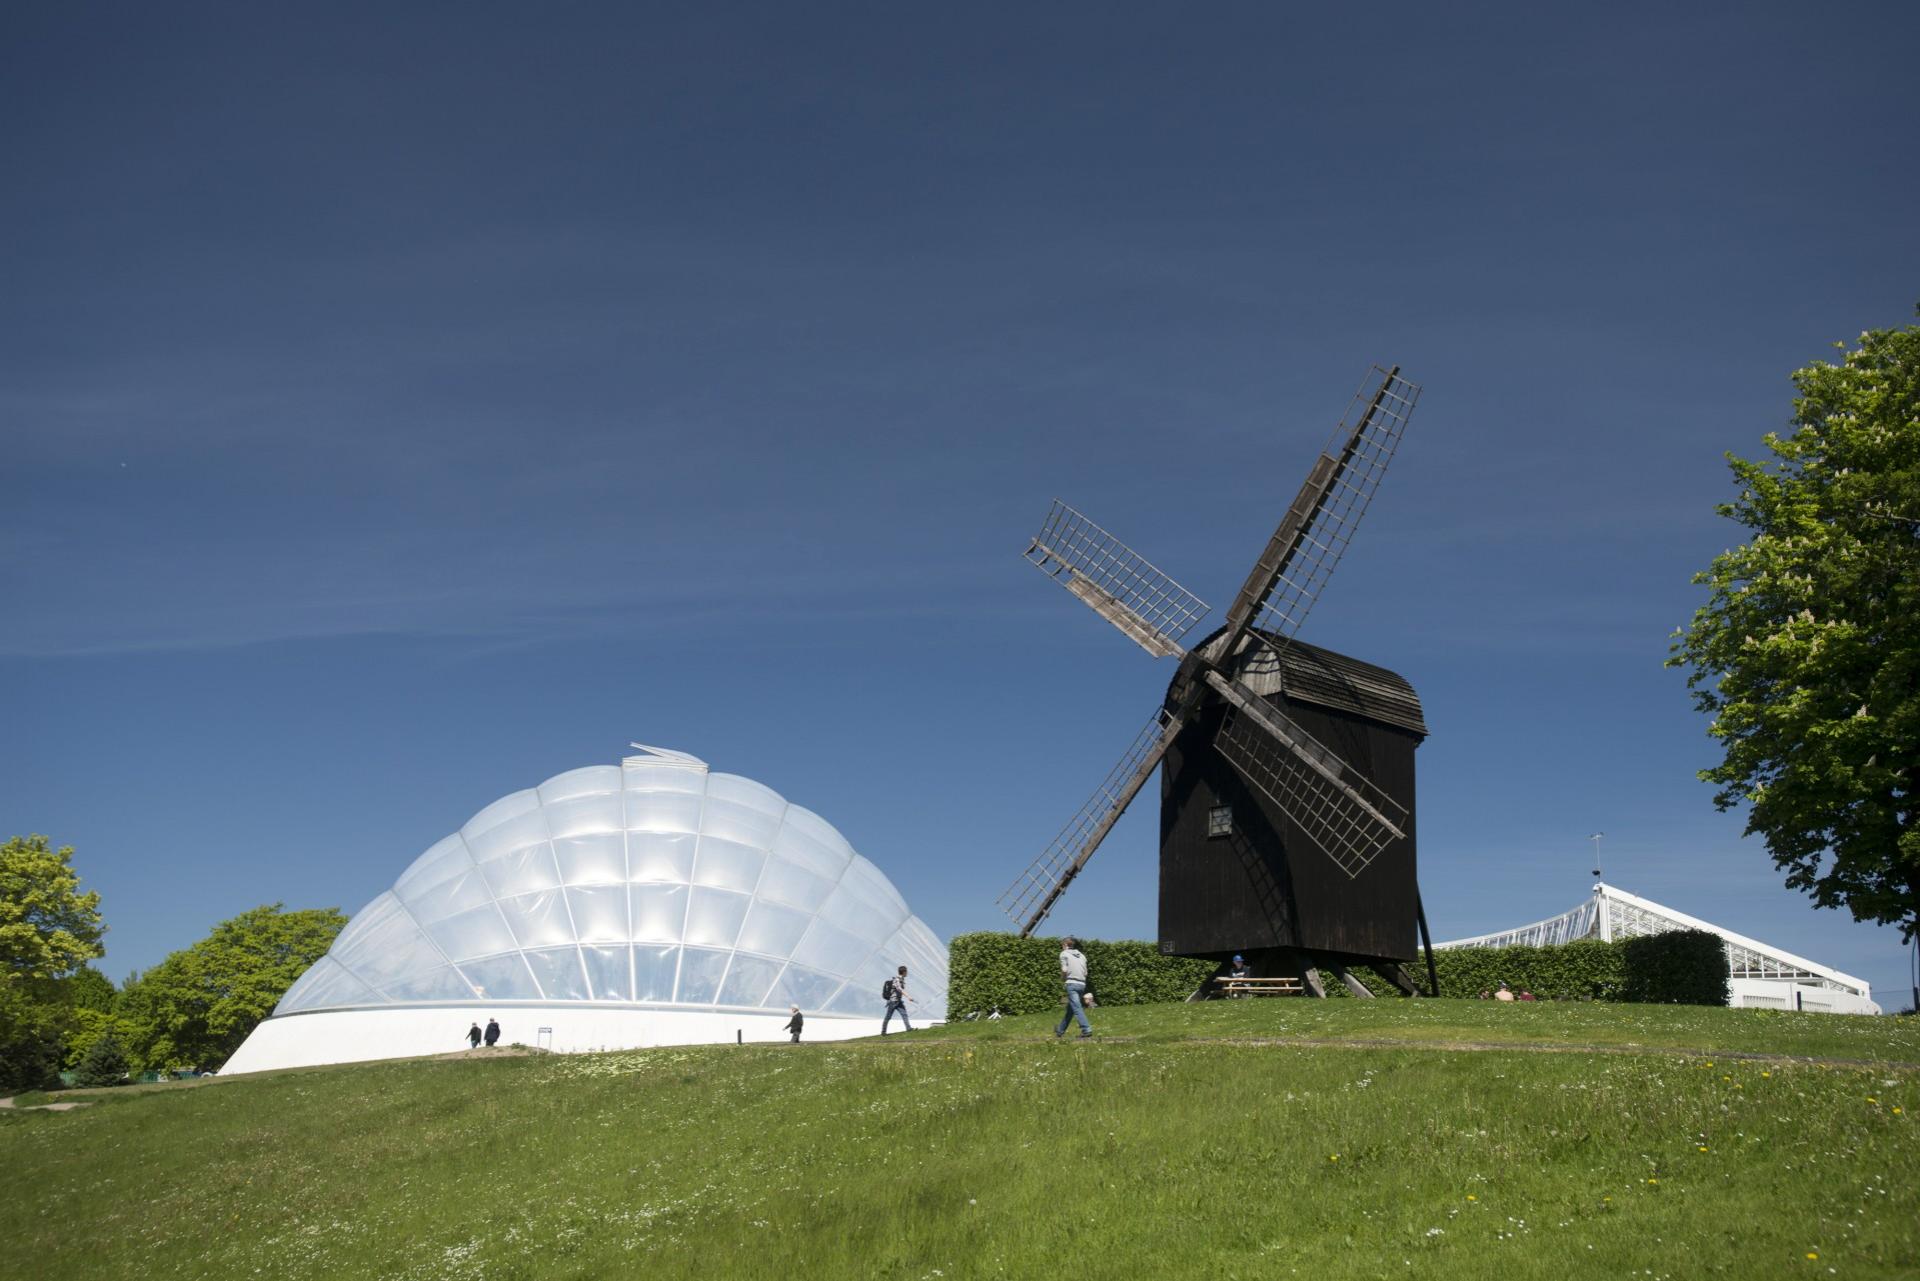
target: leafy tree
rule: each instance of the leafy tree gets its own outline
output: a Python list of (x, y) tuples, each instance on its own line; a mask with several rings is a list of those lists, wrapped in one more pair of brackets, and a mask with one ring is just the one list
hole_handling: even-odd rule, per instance
[(123, 1045), (128, 1041), (128, 1030), (116, 1011), (119, 995), (110, 980), (90, 966), (85, 966), (70, 977), (59, 982), (68, 1008), (62, 1062), (68, 1069), (78, 1069), (95, 1043), (104, 1036), (113, 1036)]
[(208, 937), (127, 981), (117, 1011), (127, 1030), (134, 1057), (148, 1069), (222, 1063), (271, 1010), (295, 980), (325, 952), (348, 919), (335, 908), (287, 912), (278, 903), (253, 909), (216, 926)]
[(1708, 732), (1725, 748), (1723, 762), (1699, 775), (1719, 788), (1714, 801), (1721, 810), (1748, 805), (1747, 832), (1762, 836), (1789, 886), (1809, 892), (1820, 907), (1847, 907), (1856, 919), (1899, 925), (1906, 939), (1920, 932), (1920, 326), (1866, 332), (1836, 363), (1816, 362), (1795, 372), (1794, 432), (1764, 437), (1771, 460), (1728, 458), (1742, 493), (1716, 510), (1749, 530), (1746, 543), (1720, 554), (1695, 581), (1712, 589), (1710, 600), (1675, 637), (1669, 666), (1687, 667), (1695, 705), (1713, 718)]
[(72, 976), (87, 960), (102, 955), (98, 893), (80, 892), (78, 878), (71, 866), (72, 847), (52, 848), (46, 836), (13, 837), (0, 846), (0, 1089), (47, 1088), (56, 1084), (76, 992)]
[(111, 1086), (126, 1083), (129, 1070), (128, 1059), (117, 1038), (110, 1033), (96, 1039), (75, 1071), (75, 1079), (79, 1085), (87, 1087)]
[(11, 837), (0, 849), (0, 983), (57, 978), (104, 953), (99, 940), (104, 930), (98, 909), (99, 893), (78, 891), (78, 877), (71, 867), (72, 846), (52, 849), (46, 836)]

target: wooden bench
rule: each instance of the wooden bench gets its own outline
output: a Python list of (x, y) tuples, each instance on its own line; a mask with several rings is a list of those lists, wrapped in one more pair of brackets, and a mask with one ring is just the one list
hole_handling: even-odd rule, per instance
[(1301, 981), (1294, 977), (1246, 978), (1235, 978), (1231, 976), (1217, 976), (1213, 980), (1217, 987), (1218, 994), (1225, 996), (1263, 996), (1302, 995), (1304, 991)]

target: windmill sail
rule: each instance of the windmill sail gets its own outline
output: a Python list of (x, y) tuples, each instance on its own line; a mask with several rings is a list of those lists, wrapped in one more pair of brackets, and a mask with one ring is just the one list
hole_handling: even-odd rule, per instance
[(1210, 609), (1204, 602), (1075, 509), (1055, 499), (1043, 527), (1026, 552), (1026, 558), (1073, 593), (1154, 657), (1185, 656), (1181, 641)]
[(1020, 929), (1021, 937), (1029, 936), (1090, 858), (1160, 762), (1182, 726), (1180, 718), (1164, 709), (1157, 711), (1090, 799), (999, 899), (1000, 906)]
[(1357, 877), (1389, 843), (1404, 836), (1408, 810), (1275, 707), (1215, 672), (1207, 680), (1232, 704), (1214, 740), (1215, 747), (1243, 778), (1277, 805), (1316, 844), (1350, 877)]
[(1354, 411), (1351, 407), (1323, 458), (1331, 457), (1336, 444), (1342, 452), (1312, 520), (1300, 531), (1294, 550), (1280, 569), (1274, 585), (1255, 616), (1255, 627), (1269, 635), (1289, 640), (1297, 632), (1351, 540), (1396, 451), (1421, 389), (1398, 377), (1398, 368), (1386, 373), (1369, 400), (1365, 387), (1355, 397), (1354, 408), (1365, 405), (1351, 431), (1345, 426)]
[(1373, 367), (1380, 380), (1371, 391), (1364, 385), (1268, 543), (1230, 609), (1223, 653), (1233, 654), (1246, 630), (1256, 626), (1283, 643), (1296, 633), (1345, 550), (1391, 460), (1418, 398), (1420, 388), (1400, 378), (1398, 366), (1384, 371)]

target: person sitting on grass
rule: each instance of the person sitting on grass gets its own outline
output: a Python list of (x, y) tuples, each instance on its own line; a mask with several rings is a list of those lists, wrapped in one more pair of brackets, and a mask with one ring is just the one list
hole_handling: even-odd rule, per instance
[(1508, 984), (1503, 980), (1494, 995), (1495, 1001), (1511, 1002), (1517, 999)]

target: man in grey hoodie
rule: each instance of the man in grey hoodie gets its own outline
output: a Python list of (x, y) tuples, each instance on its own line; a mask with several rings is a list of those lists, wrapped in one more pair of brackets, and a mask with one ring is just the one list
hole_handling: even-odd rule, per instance
[(1077, 949), (1077, 940), (1071, 936), (1063, 938), (1059, 962), (1066, 995), (1067, 1008), (1055, 1032), (1056, 1037), (1063, 1035), (1071, 1021), (1078, 1020), (1081, 1039), (1092, 1037), (1092, 1031), (1083, 1006), (1083, 999), (1087, 990), (1087, 972), (1086, 957)]

